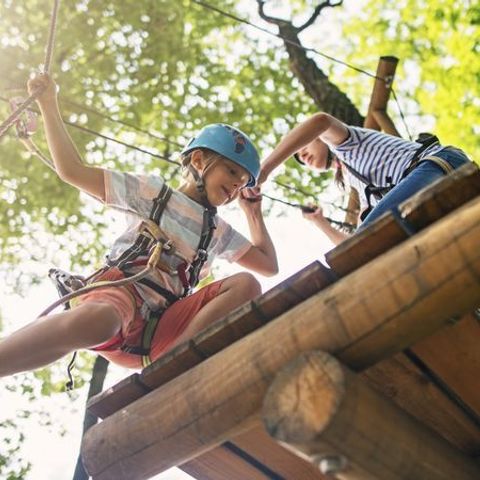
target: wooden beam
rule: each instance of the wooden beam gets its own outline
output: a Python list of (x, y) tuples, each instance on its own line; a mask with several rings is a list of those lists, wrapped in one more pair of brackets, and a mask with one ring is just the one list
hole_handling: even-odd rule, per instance
[(266, 391), (277, 370), (304, 351), (319, 349), (333, 353), (351, 368), (361, 370), (423, 338), (442, 326), (453, 316), (465, 313), (480, 303), (480, 199), (476, 199), (407, 241), (298, 305), (285, 314), (120, 411), (90, 429), (84, 438), (82, 452), (86, 469), (95, 480), (121, 479), (140, 480), (191, 459), (258, 424), (260, 407)]
[(386, 133), (397, 136), (400, 136), (395, 126), (390, 118), (387, 114), (387, 106), (396, 69), (398, 62), (398, 58), (391, 56), (381, 56), (377, 68), (376, 76), (368, 110), (364, 123), (364, 127), (377, 130), (382, 130)]
[(312, 463), (318, 464), (322, 473), (331, 475), (340, 480), (410, 480), (414, 479), (431, 480), (449, 480), (453, 479), (474, 480), (480, 478), (480, 468), (473, 460), (457, 450), (436, 434), (372, 389), (331, 355), (320, 351), (311, 351), (301, 355), (282, 369), (270, 387), (264, 401), (262, 415), (266, 429), (273, 437), (303, 457), (311, 459)]

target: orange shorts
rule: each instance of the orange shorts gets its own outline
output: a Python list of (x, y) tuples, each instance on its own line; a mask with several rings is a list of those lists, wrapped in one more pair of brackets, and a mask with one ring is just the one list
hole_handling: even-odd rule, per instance
[[(91, 302), (108, 303), (114, 307), (122, 320), (122, 328), (116, 335), (106, 342), (93, 348), (99, 353), (110, 361), (121, 366), (129, 368), (142, 368), (142, 356), (124, 352), (119, 349), (124, 344), (134, 346), (140, 345), (144, 322), (140, 310), (144, 302), (132, 285), (128, 285), (124, 287), (109, 287), (96, 290), (76, 298), (74, 302), (75, 306)], [(217, 296), (223, 280), (219, 280), (204, 287), (193, 294), (179, 300), (164, 311), (158, 324), (152, 340), (150, 357), (153, 362), (170, 349), (175, 341), (183, 332), (201, 308)], [(113, 268), (104, 273), (97, 281), (119, 280), (124, 277), (123, 273), (117, 269)]]

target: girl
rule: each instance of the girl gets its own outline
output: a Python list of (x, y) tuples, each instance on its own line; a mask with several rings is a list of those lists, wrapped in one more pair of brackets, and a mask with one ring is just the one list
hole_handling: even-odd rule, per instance
[[(422, 144), (368, 129), (350, 126), (325, 113), (318, 113), (296, 127), (286, 135), (262, 164), (258, 184), (263, 183), (274, 169), (293, 154), (300, 163), (318, 171), (336, 170), (336, 182), (342, 185), (344, 176), (348, 184), (359, 192), (361, 211), (362, 228), (387, 211), (397, 209), (399, 204), (434, 181), (469, 161), (465, 154), (460, 150), (451, 146), (445, 147), (436, 142)], [(321, 228), (335, 245), (346, 239), (348, 235), (335, 229), (323, 216), (321, 208), (317, 208), (313, 213), (304, 213), (305, 217)]]
[[(40, 87), (46, 88), (37, 101), (44, 121), (48, 145), (58, 174), (61, 179), (112, 207), (123, 210), (130, 226), (115, 242), (107, 264), (94, 278), (94, 282), (118, 280), (138, 274), (149, 261), (152, 248), (157, 256), (153, 271), (137, 282), (119, 287), (104, 287), (73, 299), (70, 310), (40, 318), (0, 342), (0, 377), (44, 366), (77, 349), (92, 348), (113, 362), (126, 367), (138, 368), (149, 363), (243, 303), (260, 294), (259, 284), (251, 274), (240, 273), (208, 285), (191, 295), (191, 290), (208, 271), (214, 258), (218, 256), (264, 275), (274, 275), (278, 270), (275, 251), (263, 220), (259, 197), (245, 199), (242, 188), (255, 185), (260, 166), (257, 151), (247, 136), (235, 128), (222, 124), (207, 125), (182, 151), (182, 162), (187, 172), (186, 182), (176, 191), (172, 191), (161, 178), (120, 173), (84, 165), (64, 126), (58, 107), (55, 83), (46, 75), (39, 75), (27, 84), (30, 92)], [(251, 238), (251, 243), (216, 214), (216, 207), (230, 203), (237, 198), (247, 217)]]

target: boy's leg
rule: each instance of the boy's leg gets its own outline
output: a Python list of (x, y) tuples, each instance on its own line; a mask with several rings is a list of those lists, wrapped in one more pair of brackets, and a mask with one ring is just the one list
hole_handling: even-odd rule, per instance
[(38, 319), (0, 341), (0, 377), (14, 374), (22, 371), (31, 370), (47, 365), (76, 349), (86, 348), (101, 344), (117, 334), (123, 324), (115, 308), (107, 303), (100, 303), (90, 302), (70, 310)]
[(227, 278), (223, 281), (217, 295), (209, 302), (196, 314), (187, 327), (177, 339), (175, 345), (191, 337), (212, 323), (225, 316), (237, 307), (261, 294), (261, 286), (254, 276), (249, 273), (243, 272)]

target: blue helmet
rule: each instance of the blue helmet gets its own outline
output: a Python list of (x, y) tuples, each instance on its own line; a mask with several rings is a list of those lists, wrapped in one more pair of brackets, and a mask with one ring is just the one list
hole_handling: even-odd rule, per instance
[(229, 125), (217, 123), (205, 126), (198, 134), (197, 136), (191, 139), (182, 151), (182, 155), (187, 154), (193, 150), (199, 148), (207, 148), (223, 156), (244, 168), (250, 175), (250, 179), (246, 186), (251, 187), (255, 186), (260, 170), (260, 162), (258, 152), (248, 136), (239, 130)]

